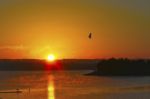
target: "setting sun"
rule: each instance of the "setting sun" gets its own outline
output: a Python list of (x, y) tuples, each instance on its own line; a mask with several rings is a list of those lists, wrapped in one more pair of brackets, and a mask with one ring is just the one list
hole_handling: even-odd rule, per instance
[(53, 54), (49, 54), (51, 55), (48, 55), (47, 60), (50, 61), (55, 61), (55, 56)]

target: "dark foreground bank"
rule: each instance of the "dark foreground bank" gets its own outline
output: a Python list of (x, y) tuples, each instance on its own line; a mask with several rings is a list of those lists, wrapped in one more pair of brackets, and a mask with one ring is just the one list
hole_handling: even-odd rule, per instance
[(137, 60), (121, 59), (110, 59), (108, 60), (102, 60), (98, 63), (97, 68), (94, 72), (87, 74), (85, 75), (90, 75), (105, 76), (150, 76), (150, 60), (141, 60), (143, 59)]

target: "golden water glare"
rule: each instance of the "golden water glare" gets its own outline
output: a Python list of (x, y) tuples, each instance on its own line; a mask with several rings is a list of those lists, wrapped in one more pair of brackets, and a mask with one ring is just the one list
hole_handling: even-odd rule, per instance
[(54, 81), (54, 77), (51, 75), (49, 75), (48, 80), (48, 99), (55, 99), (55, 90)]

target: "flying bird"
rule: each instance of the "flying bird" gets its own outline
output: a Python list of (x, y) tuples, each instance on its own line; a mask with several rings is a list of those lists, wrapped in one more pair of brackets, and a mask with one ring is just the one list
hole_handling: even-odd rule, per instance
[(92, 33), (90, 31), (88, 38), (91, 39), (92, 39)]

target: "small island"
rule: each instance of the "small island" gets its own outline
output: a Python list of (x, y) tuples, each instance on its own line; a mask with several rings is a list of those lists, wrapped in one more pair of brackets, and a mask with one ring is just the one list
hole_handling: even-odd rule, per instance
[(124, 58), (118, 59), (113, 58), (106, 60), (102, 60), (98, 62), (97, 69), (93, 72), (86, 75), (90, 75), (105, 76), (150, 76), (150, 60), (146, 59), (148, 60), (142, 59), (133, 60), (127, 59), (122, 59)]

